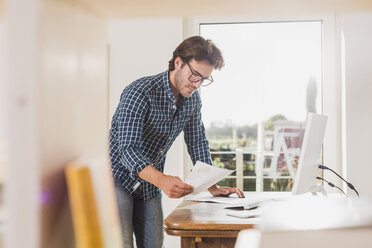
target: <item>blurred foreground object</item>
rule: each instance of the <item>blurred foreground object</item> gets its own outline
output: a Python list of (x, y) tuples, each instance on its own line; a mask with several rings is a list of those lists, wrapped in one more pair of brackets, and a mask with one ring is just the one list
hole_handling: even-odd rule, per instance
[(347, 198), (342, 195), (337, 194), (327, 197), (306, 195), (279, 202), (273, 202), (263, 207), (262, 218), (262, 222), (252, 230), (244, 230), (239, 233), (235, 248), (249, 247), (254, 248), (281, 247), (285, 247), (289, 248), (294, 247), (308, 248), (313, 247), (335, 247), (339, 248), (354, 247), (362, 248), (367, 247), (372, 247), (372, 203), (371, 199), (365, 199)]
[(121, 230), (113, 181), (109, 169), (108, 161), (102, 160), (95, 160), (79, 159), (68, 164), (65, 170), (72, 216), (77, 248), (123, 248), (121, 234)]

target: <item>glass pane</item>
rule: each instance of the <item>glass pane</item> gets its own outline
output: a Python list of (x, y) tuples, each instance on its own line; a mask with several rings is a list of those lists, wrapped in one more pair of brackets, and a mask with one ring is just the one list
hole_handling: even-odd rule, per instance
[(291, 178), (279, 178), (275, 180), (273, 179), (266, 178), (262, 181), (264, 181), (264, 191), (292, 191), (293, 181)]
[[(211, 155), (212, 157), (213, 165), (219, 168), (223, 168), (227, 169), (232, 170), (236, 170), (236, 154), (234, 153), (227, 153), (229, 154), (221, 153), (214, 153), (214, 151)], [(236, 175), (236, 172), (235, 171), (229, 175), (234, 176)]]
[[(235, 146), (251, 147), (254, 143), (257, 132), (257, 123), (280, 117), (289, 121), (303, 122), (306, 118), (307, 112), (321, 113), (321, 21), (311, 21), (307, 22), (240, 23), (224, 24), (200, 24), (200, 34), (204, 37), (213, 41), (222, 51), (225, 61), (225, 67), (220, 70), (213, 71), (214, 83), (207, 87), (201, 89), (201, 94), (203, 98), (203, 120), (207, 129), (214, 128), (219, 129), (218, 136), (224, 136), (232, 141), (228, 147), (233, 150)], [(216, 134), (209, 129), (211, 137)]]
[(255, 168), (255, 155), (253, 154), (244, 154), (243, 157), (243, 176), (254, 176), (256, 175)]
[(236, 178), (226, 178), (222, 180), (217, 183), (218, 186), (236, 187)]
[(243, 191), (256, 191), (256, 179), (244, 179), (243, 182)]
[[(200, 24), (200, 35), (213, 41), (222, 52), (225, 60), (225, 67), (221, 70), (213, 71), (214, 83), (200, 90), (203, 101), (202, 114), (207, 136), (210, 143), (211, 151), (232, 151), (238, 154), (243, 152), (243, 160), (239, 156), (233, 161), (225, 162), (213, 160), (217, 163), (223, 163), (225, 168), (233, 164), (238, 170), (243, 169), (243, 176), (270, 177), (294, 177), (301, 149), (306, 116), (308, 112), (321, 113), (322, 107), (321, 33), (322, 25), (321, 21), (245, 23)], [(282, 182), (275, 182), (276, 186), (271, 186), (263, 183), (263, 188), (258, 190), (283, 190)], [(291, 184), (286, 183), (290, 186), (284, 190), (290, 190)]]
[(305, 123), (290, 121), (284, 119), (274, 120), (276, 121), (270, 120), (265, 123), (265, 141), (271, 141), (265, 144), (265, 148), (266, 154), (271, 156), (266, 156), (264, 167), (264, 175), (275, 176), (292, 176), (296, 171), (301, 150), (304, 133)]
[(272, 155), (267, 155), (264, 157), (263, 172), (263, 176), (269, 176), (270, 172), (270, 167), (272, 159)]

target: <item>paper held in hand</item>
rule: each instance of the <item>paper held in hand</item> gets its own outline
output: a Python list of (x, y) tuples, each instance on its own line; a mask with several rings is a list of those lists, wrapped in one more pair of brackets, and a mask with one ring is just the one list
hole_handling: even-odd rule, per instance
[(231, 173), (235, 171), (233, 170), (229, 170), (215, 167), (205, 163), (198, 161), (197, 162), (190, 173), (187, 177), (185, 181), (188, 185), (189, 184), (194, 187), (194, 192), (191, 194), (197, 194), (207, 189), (221, 180)]

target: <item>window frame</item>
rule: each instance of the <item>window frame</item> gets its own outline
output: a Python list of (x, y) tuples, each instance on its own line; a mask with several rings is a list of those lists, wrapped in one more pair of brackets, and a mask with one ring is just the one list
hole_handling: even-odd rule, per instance
[[(334, 14), (325, 14), (323, 15), (303, 15), (275, 16), (266, 17), (262, 16), (238, 17), (197, 17), (184, 20), (184, 38), (201, 34), (199, 29), (201, 24), (213, 24), (253, 23), (276, 22), (290, 22), (313, 21), (322, 21), (322, 94), (321, 98), (323, 103), (321, 112), (328, 117), (327, 126), (323, 146), (323, 163), (337, 172), (342, 172), (342, 154), (341, 123), (341, 80), (340, 76), (341, 66), (336, 51), (340, 49), (341, 45), (336, 36), (336, 32), (338, 28), (338, 17)], [(186, 146), (184, 146), (184, 175), (186, 177), (192, 167), (192, 163), (188, 155)], [(238, 179), (238, 176), (242, 176), (237, 167), (237, 187), (242, 188), (243, 177)], [(331, 181), (341, 188), (342, 185), (341, 181), (331, 176)]]

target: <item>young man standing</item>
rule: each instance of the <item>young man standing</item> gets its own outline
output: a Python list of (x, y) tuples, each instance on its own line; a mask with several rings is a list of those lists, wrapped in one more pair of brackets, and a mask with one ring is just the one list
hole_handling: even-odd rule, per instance
[[(163, 237), (163, 217), (161, 203), (161, 189), (169, 198), (179, 198), (193, 192), (193, 187), (183, 182), (179, 177), (163, 174), (165, 160), (167, 152), (180, 132), (184, 131), (184, 137), (192, 162), (201, 161), (212, 165), (209, 147), (201, 117), (201, 101), (199, 93), (195, 91), (202, 85), (207, 85), (213, 82), (212, 71), (223, 67), (224, 63), (220, 50), (210, 41), (198, 36), (194, 36), (183, 41), (173, 52), (173, 57), (169, 62), (169, 70), (154, 76), (145, 77), (135, 81), (125, 88), (121, 96), (119, 104), (113, 117), (110, 133), (110, 154), (114, 178), (125, 247), (133, 247), (133, 231), (136, 237), (137, 247), (162, 247)], [(213, 196), (226, 196), (235, 192), (240, 198), (245, 196), (239, 188), (222, 188), (215, 185), (208, 189)]]

